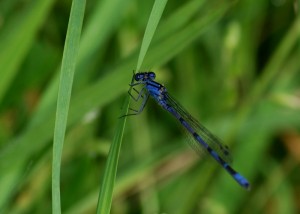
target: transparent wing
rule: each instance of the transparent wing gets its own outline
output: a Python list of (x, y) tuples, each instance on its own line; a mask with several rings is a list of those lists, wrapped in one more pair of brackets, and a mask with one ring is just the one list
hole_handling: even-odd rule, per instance
[[(232, 157), (229, 150), (228, 146), (224, 144), (215, 136), (207, 129), (202, 125), (185, 110), (177, 101), (166, 92), (164, 95), (165, 95), (165, 99), (168, 105), (172, 106), (181, 116), (185, 121), (187, 121), (197, 134), (207, 143), (209, 147), (215, 151), (225, 162), (230, 163), (232, 162)], [(206, 149), (193, 137), (189, 137), (189, 142), (191, 146), (196, 152), (201, 154), (204, 153), (208, 153)], [(190, 136), (190, 133), (187, 134)]]

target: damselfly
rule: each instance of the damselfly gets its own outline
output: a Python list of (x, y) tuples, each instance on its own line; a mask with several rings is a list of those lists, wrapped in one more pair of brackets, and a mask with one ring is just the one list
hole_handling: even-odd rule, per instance
[[(143, 110), (150, 95), (161, 107), (173, 115), (182, 125), (187, 132), (191, 135), (193, 140), (191, 144), (194, 149), (199, 152), (204, 151), (210, 155), (214, 159), (239, 183), (242, 187), (248, 190), (250, 189), (250, 185), (246, 178), (237, 172), (230, 166), (231, 160), (231, 156), (227, 146), (222, 144), (219, 140), (195, 119), (173, 98), (169, 94), (164, 86), (154, 80), (156, 76), (154, 72), (141, 72), (133, 75), (132, 81), (130, 87), (137, 93), (136, 97), (131, 94), (129, 89), (129, 93), (133, 100), (137, 102), (141, 100), (141, 104), (139, 110), (129, 109), (133, 111), (133, 113), (127, 115), (135, 115), (141, 113)], [(136, 86), (143, 86), (139, 91), (135, 88)]]

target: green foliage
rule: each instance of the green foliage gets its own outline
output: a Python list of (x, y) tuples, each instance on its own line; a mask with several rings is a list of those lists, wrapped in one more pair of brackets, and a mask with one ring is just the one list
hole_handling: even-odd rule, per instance
[[(66, 126), (66, 135), (61, 157), (60, 188), (62, 213), (96, 213), (99, 192), (109, 189), (108, 208), (112, 197), (111, 213), (300, 213), (296, 201), (299, 194), (299, 157), (300, 97), (299, 50), (300, 21), (296, 5), (300, 1), (260, 1), (190, 0), (186, 2), (168, 1), (161, 17), (150, 15), (155, 1), (87, 0), (78, 56), (76, 62), (69, 59), (69, 63), (76, 63), (68, 120), (60, 125)], [(0, 213), (52, 213), (51, 186), (52, 150), (57, 101), (59, 80), (63, 53), (72, 1), (21, 1), (1, 0), (0, 5), (0, 169)], [(127, 117), (126, 127), (120, 118), (126, 109), (123, 105), (132, 76), (132, 69), (155, 70), (159, 82), (164, 83), (170, 93), (204, 125), (231, 147), (234, 162), (233, 167), (250, 180), (253, 189), (249, 192), (245, 191), (223, 170), (209, 158), (199, 158), (184, 142), (184, 136), (175, 120), (150, 100), (142, 115)], [(106, 177), (105, 168), (110, 158), (114, 158), (110, 176)], [(148, 23), (155, 23), (149, 31), (144, 35)], [(77, 55), (76, 43), (70, 47)], [(108, 155), (110, 147), (115, 151), (114, 155)], [(74, 23), (80, 27), (80, 16)], [(145, 48), (140, 52), (143, 42)]]

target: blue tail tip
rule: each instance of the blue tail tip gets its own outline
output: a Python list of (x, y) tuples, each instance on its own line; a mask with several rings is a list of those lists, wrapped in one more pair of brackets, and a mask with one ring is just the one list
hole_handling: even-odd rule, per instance
[(242, 176), (242, 175), (237, 173), (237, 174), (234, 175), (235, 180), (245, 189), (249, 191), (251, 190), (251, 186), (247, 179)]

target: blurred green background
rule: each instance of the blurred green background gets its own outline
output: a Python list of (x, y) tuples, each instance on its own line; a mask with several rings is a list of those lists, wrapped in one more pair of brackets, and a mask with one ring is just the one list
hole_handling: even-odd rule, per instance
[[(252, 188), (249, 192), (244, 190), (210, 158), (201, 158), (185, 144), (186, 138), (177, 122), (151, 99), (141, 115), (128, 117), (122, 145), (111, 213), (169, 213), (300, 213), (300, 71), (300, 32), (299, 1), (293, 0), (228, 1), (222, 0), (191, 0), (183, 2), (169, 0), (141, 69), (155, 71), (159, 82), (164, 83), (170, 93), (199, 121), (230, 146), (234, 160), (233, 167), (250, 181)], [(59, 72), (71, 4), (70, 0), (57, 1), (49, 0), (0, 0), (0, 209), (0, 213), (51, 213), (51, 175), (52, 147)], [(63, 213), (95, 213), (98, 194), (108, 151), (114, 135), (116, 126), (132, 75), (132, 71), (136, 66), (141, 41), (154, 1), (113, 0), (91, 1), (87, 2), (80, 47), (72, 94), (61, 168), (61, 196)]]

